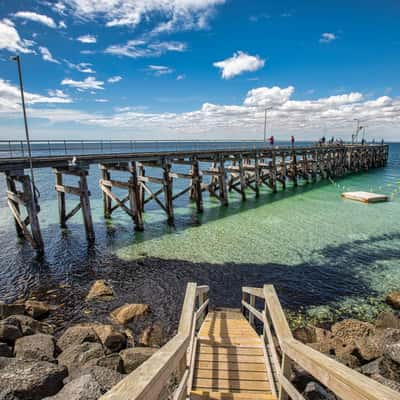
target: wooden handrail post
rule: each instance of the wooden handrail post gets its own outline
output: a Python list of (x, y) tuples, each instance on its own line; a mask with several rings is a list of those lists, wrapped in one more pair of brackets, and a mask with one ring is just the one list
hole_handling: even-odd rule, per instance
[(281, 366), (281, 370), (279, 388), (279, 395), (278, 399), (281, 400), (289, 400), (289, 397), (282, 384), (282, 381), (281, 376), (285, 377), (289, 382), (291, 377), (292, 367), (291, 368), (292, 363), (288, 356), (284, 353), (283, 353)]
[[(249, 303), (253, 308), (255, 305), (255, 297), (254, 295), (250, 295)], [(250, 311), (249, 313), (249, 321), (250, 325), (254, 326), (254, 316)]]

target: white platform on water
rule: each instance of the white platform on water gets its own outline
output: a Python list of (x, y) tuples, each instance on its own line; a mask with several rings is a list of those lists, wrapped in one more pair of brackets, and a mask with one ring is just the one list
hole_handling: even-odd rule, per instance
[(346, 192), (342, 193), (342, 197), (349, 199), (366, 203), (370, 203), (383, 202), (388, 200), (388, 196), (387, 195), (379, 194), (368, 192), (361, 191), (358, 191), (354, 192)]

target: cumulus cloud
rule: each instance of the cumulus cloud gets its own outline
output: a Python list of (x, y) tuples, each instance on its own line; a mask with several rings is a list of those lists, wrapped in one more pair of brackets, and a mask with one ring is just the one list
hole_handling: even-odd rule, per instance
[(84, 90), (104, 90), (103, 86), (104, 82), (102, 81), (98, 81), (93, 77), (88, 77), (82, 81), (76, 81), (72, 79), (66, 78), (61, 81), (61, 85), (65, 85), (79, 89)]
[(92, 64), (90, 63), (83, 62), (76, 64), (72, 63), (69, 61), (65, 59), (64, 61), (67, 65), (69, 68), (74, 69), (78, 71), (84, 73), (93, 74), (97, 73), (91, 68)]
[(12, 52), (29, 53), (33, 53), (33, 51), (30, 47), (33, 45), (33, 41), (27, 40), (21, 39), (21, 38), (12, 21), (8, 19), (2, 19), (0, 22), (0, 49), (4, 49)]
[(134, 27), (138, 25), (143, 21), (150, 22), (154, 16), (154, 32), (169, 32), (177, 30), (202, 29), (206, 27), (209, 19), (213, 14), (217, 6), (223, 4), (226, 0), (171, 0), (167, 1), (163, 0), (114, 0), (104, 1), (82, 0), (62, 0), (57, 3), (63, 7), (57, 6), (62, 13), (69, 12), (81, 19), (97, 19), (101, 18), (105, 20), (106, 26), (110, 27), (117, 26), (130, 26)]
[(40, 23), (47, 26), (51, 28), (57, 28), (57, 24), (55, 22), (52, 18), (42, 14), (39, 14), (35, 12), (23, 11), (21, 11), (14, 14), (15, 17)]
[(322, 34), (320, 40), (319, 38), (320, 43), (329, 43), (337, 39), (337, 36), (333, 33), (326, 32)]
[(106, 103), (110, 101), (107, 99), (99, 98), (101, 99), (95, 99), (95, 102), (102, 103)]
[[(0, 112), (5, 113), (5, 112), (10, 113), (11, 112), (20, 111), (20, 89), (6, 80), (0, 78)], [(31, 93), (25, 90), (25, 99), (27, 104), (51, 104), (72, 103), (72, 99), (67, 95), (63, 94), (61, 95), (55, 91), (49, 91), (49, 96), (44, 96), (37, 94)]]
[(253, 56), (241, 51), (239, 51), (235, 53), (234, 52), (233, 56), (222, 61), (214, 62), (213, 66), (221, 69), (222, 79), (230, 79), (245, 72), (250, 72), (258, 70), (262, 68), (265, 64), (265, 60), (261, 59), (258, 55)]
[(42, 56), (43, 60), (50, 62), (59, 64), (60, 63), (58, 60), (54, 59), (51, 53), (48, 48), (40, 46), (39, 49), (40, 52)]
[(124, 56), (132, 58), (154, 57), (158, 57), (167, 52), (182, 52), (186, 50), (186, 44), (181, 42), (174, 41), (154, 42), (149, 42), (143, 39), (138, 39), (136, 40), (130, 40), (125, 44), (113, 45), (108, 47), (105, 51), (105, 53), (120, 56)]
[(122, 80), (122, 77), (120, 76), (114, 76), (109, 78), (108, 77), (107, 82), (112, 83), (110, 84), (116, 83)]
[[(384, 96), (373, 99), (365, 100), (361, 93), (355, 92), (311, 100), (294, 100), (295, 91), (293, 86), (283, 87), (257, 87), (247, 92), (241, 104), (215, 104), (207, 102), (195, 110), (187, 112), (171, 112), (155, 113), (139, 107), (129, 107), (115, 108), (113, 112), (105, 114), (95, 113), (84, 113), (80, 110), (66, 109), (37, 109), (30, 111), (30, 116), (54, 122), (77, 123), (104, 128), (113, 128), (115, 132), (134, 129), (139, 134), (149, 138), (161, 138), (153, 133), (162, 132), (162, 138), (213, 138), (237, 138), (260, 139), (262, 136), (265, 106), (273, 106), (269, 114), (273, 127), (273, 134), (279, 139), (287, 139), (293, 134), (300, 139), (313, 139), (319, 137), (326, 130), (331, 134), (348, 140), (354, 130), (354, 117), (367, 121), (370, 136), (380, 138), (384, 133), (396, 140), (398, 127), (400, 123), (400, 99)], [(5, 97), (0, 85), (0, 111)], [(14, 107), (18, 101), (18, 91), (14, 87)], [(55, 92), (58, 97), (51, 102), (64, 102), (64, 98)], [(46, 98), (40, 100), (45, 103)]]
[(87, 34), (88, 35), (83, 35), (78, 37), (77, 40), (83, 43), (90, 44), (96, 43), (97, 41), (97, 40), (96, 36)]

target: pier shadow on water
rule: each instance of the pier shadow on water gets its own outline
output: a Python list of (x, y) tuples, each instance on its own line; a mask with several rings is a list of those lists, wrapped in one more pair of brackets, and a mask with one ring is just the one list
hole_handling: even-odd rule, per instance
[[(74, 323), (85, 321), (96, 321), (107, 322), (109, 312), (120, 304), (139, 302), (148, 303), (151, 307), (150, 322), (161, 321), (166, 329), (166, 335), (171, 336), (177, 327), (186, 284), (191, 281), (210, 286), (211, 306), (240, 307), (241, 286), (260, 286), (273, 283), (286, 310), (302, 313), (311, 307), (334, 306), (348, 299), (363, 299), (374, 298), (381, 302), (381, 293), (372, 288), (367, 271), (388, 261), (400, 260), (400, 233), (396, 233), (370, 237), (364, 240), (357, 240), (336, 246), (330, 245), (316, 252), (317, 262), (302, 262), (295, 265), (272, 263), (261, 264), (247, 263), (227, 263), (223, 264), (197, 263), (180, 260), (167, 260), (149, 257), (134, 261), (122, 260), (99, 246), (95, 246), (84, 252), (82, 243), (77, 243), (75, 239), (68, 237), (43, 258), (32, 259), (27, 262), (22, 251), (18, 260), (13, 260), (13, 274), (10, 269), (2, 270), (1, 297), (10, 300), (31, 295), (63, 306), (51, 315), (49, 322), (57, 323), (58, 331)], [(103, 278), (111, 283), (116, 295), (114, 301), (86, 303), (84, 299), (93, 280)], [(139, 331), (150, 319), (135, 321), (134, 330)], [(354, 311), (350, 309), (347, 314), (339, 317), (352, 316)]]

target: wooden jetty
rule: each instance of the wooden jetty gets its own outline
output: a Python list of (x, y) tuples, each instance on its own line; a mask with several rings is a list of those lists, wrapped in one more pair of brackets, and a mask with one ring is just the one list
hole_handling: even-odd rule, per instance
[[(348, 174), (385, 166), (388, 158), (388, 146), (383, 144), (369, 144), (367, 145), (331, 145), (300, 147), (251, 148), (218, 150), (204, 150), (114, 153), (103, 154), (35, 156), (32, 160), (33, 168), (52, 168), (55, 175), (55, 188), (58, 198), (59, 218), (60, 226), (64, 228), (70, 218), (81, 211), (88, 241), (92, 242), (95, 238), (87, 179), (92, 164), (99, 164), (101, 171), (100, 187), (103, 193), (104, 215), (108, 219), (116, 209), (121, 209), (131, 217), (136, 230), (144, 230), (143, 215), (147, 203), (154, 202), (165, 212), (169, 225), (174, 223), (174, 200), (186, 194), (195, 204), (198, 212), (202, 212), (204, 191), (219, 200), (222, 205), (228, 205), (228, 192), (237, 193), (243, 201), (251, 192), (255, 196), (259, 196), (262, 184), (273, 192), (286, 188), (288, 182), (297, 187), (300, 182), (311, 183), (321, 179), (341, 177)], [(35, 201), (29, 175), (26, 171), (29, 167), (28, 157), (0, 158), (0, 171), (6, 175), (7, 187), (7, 201), (14, 218), (18, 237), (25, 237), (39, 251), (43, 251), (43, 244), (38, 215), (40, 207)], [(187, 186), (178, 192), (173, 191), (173, 182), (178, 179), (187, 180)], [(66, 195), (76, 197), (78, 202), (69, 212), (66, 208)], [(62, 181), (65, 175), (75, 176), (78, 181), (76, 186), (67, 185)], [(115, 195), (114, 188), (124, 189), (126, 194), (123, 198)], [(127, 176), (124, 180), (112, 178), (116, 171)], [(173, 168), (179, 165), (186, 166), (187, 172), (178, 172)], [(148, 168), (152, 171), (159, 170), (162, 176), (148, 175)]]
[(358, 191), (354, 192), (346, 192), (342, 193), (342, 197), (348, 199), (357, 201), (365, 203), (372, 203), (383, 202), (388, 201), (388, 196), (386, 195), (368, 192), (362, 191)]
[(217, 309), (209, 312), (209, 287), (190, 282), (187, 287), (177, 334), (145, 362), (100, 398), (100, 400), (183, 400), (305, 400), (291, 381), (295, 370), (302, 370), (343, 400), (400, 400), (400, 394), (294, 339), (273, 286), (265, 284), (262, 288), (242, 287), (242, 309)]

